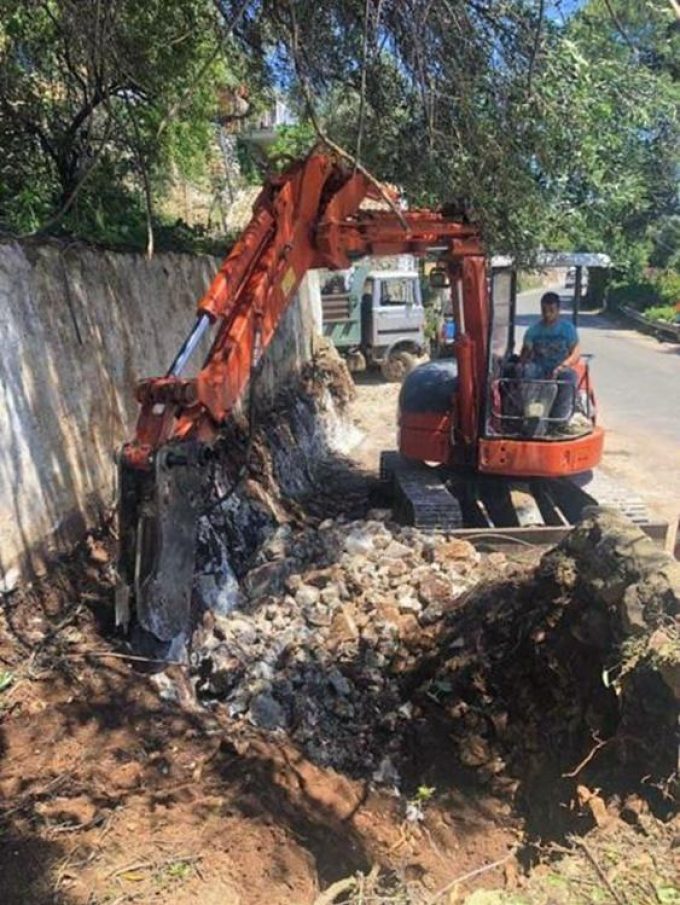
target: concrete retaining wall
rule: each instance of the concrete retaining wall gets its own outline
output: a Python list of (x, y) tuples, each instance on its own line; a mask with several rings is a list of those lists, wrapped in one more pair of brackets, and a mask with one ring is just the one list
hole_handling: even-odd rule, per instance
[[(71, 544), (114, 503), (114, 453), (133, 428), (136, 412), (133, 390), (138, 378), (165, 373), (192, 322), (196, 302), (219, 263), (211, 257), (161, 253), (149, 261), (142, 255), (103, 252), (78, 245), (13, 243), (0, 243), (0, 587), (11, 587), (19, 578)], [(307, 296), (302, 292), (303, 302), (293, 303), (270, 350), (258, 391), (267, 397), (310, 356), (313, 329)]]

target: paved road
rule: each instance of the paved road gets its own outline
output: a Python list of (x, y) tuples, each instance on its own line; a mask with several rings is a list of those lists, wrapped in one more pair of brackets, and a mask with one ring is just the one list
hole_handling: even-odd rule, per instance
[[(583, 352), (593, 354), (591, 367), (598, 403), (600, 421), (608, 431), (604, 468), (625, 477), (662, 514), (672, 520), (680, 510), (680, 345), (663, 343), (622, 326), (601, 316), (586, 313), (581, 315), (579, 330)], [(541, 290), (520, 294), (518, 301), (518, 345), (524, 331), (538, 316)], [(570, 316), (569, 306), (563, 303), (564, 316)], [(561, 288), (561, 295), (569, 292)]]

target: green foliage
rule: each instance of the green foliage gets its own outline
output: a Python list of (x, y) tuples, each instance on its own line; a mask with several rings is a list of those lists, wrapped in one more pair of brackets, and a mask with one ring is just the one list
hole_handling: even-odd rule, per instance
[[(558, 229), (571, 245), (598, 247), (610, 253), (618, 267), (633, 275), (642, 273), (652, 247), (647, 233), (664, 207), (677, 203), (678, 127), (678, 86), (671, 76), (658, 68), (644, 65), (640, 56), (620, 39), (607, 8), (598, 0), (588, 3), (569, 25), (551, 67), (555, 77), (550, 90), (562, 92), (565, 100), (563, 123), (552, 123), (551, 152), (558, 155), (552, 169), (564, 173), (552, 204), (562, 213)], [(645, 15), (645, 28), (666, 25), (666, 19), (656, 11), (656, 17)], [(623, 14), (630, 4), (613, 4)]]
[(642, 279), (635, 281), (621, 281), (613, 284), (608, 295), (608, 306), (615, 309), (624, 306), (630, 307), (640, 311), (650, 307), (657, 306), (660, 302), (657, 288), (650, 279)]
[(517, 292), (523, 292), (540, 288), (544, 285), (542, 277), (538, 274), (530, 271), (520, 271), (517, 276)]
[(667, 270), (657, 272), (635, 281), (631, 280), (621, 279), (614, 283), (609, 293), (608, 302), (610, 306), (617, 307), (624, 305), (643, 311), (650, 319), (667, 320), (672, 322), (677, 314), (676, 306), (680, 303), (680, 272)]
[(454, 202), (460, 213), (480, 223), (490, 251), (513, 253), (530, 265), (533, 252), (541, 248), (607, 251), (628, 279), (639, 280), (646, 266), (678, 267), (680, 239), (677, 175), (680, 164), (680, 35), (668, 4), (615, 0), (588, 0), (566, 19), (538, 0), (505, 0), (496, 4), (451, 0), (387, 0), (367, 6), (362, 0), (242, 4), (233, 0), (129, 0), (91, 5), (82, 0), (0, 0), (0, 228), (24, 233), (48, 226), (120, 242), (142, 240), (172, 180), (179, 176), (210, 186), (215, 163), (212, 153), (216, 123), (223, 120), (217, 97), (224, 87), (246, 83), (252, 108), (257, 111), (281, 84), (305, 110), (300, 126), (285, 126), (265, 152), (242, 140), (236, 148), (246, 178), (254, 182), (308, 150), (315, 140), (312, 121), (383, 180), (401, 186), (411, 205)]
[(652, 248), (650, 256), (650, 264), (655, 267), (676, 269), (680, 271), (680, 215), (661, 217), (650, 229), (650, 237), (652, 244)]
[(678, 313), (674, 305), (664, 305), (660, 306), (655, 306), (645, 309), (644, 314), (645, 318), (651, 321), (659, 321), (669, 323), (673, 323), (677, 322)]
[(254, 185), (261, 184), (266, 176), (283, 170), (293, 162), (306, 156), (318, 140), (315, 132), (309, 121), (303, 120), (302, 123), (278, 126), (274, 140), (265, 145), (255, 144), (246, 137), (241, 137), (237, 144), (237, 153), (241, 172), (247, 183)]
[(439, 333), (442, 318), (441, 311), (437, 305), (430, 304), (425, 307), (425, 313), (424, 334), (427, 340), (432, 344), (436, 343)]
[[(235, 38), (226, 31), (226, 20), (210, 0), (169, 0), (141, 3), (131, 0), (93, 5), (77, 0), (0, 0), (0, 228), (22, 233), (58, 228), (98, 240), (103, 236), (117, 243), (146, 236), (147, 224), (157, 219), (153, 209), (172, 179), (207, 180), (212, 161), (219, 88), (236, 83), (251, 71), (255, 82), (260, 60), (246, 57)], [(140, 229), (140, 209), (145, 223)]]
[(239, 138), (236, 145), (237, 157), (241, 174), (248, 185), (261, 185), (263, 177), (263, 168), (261, 159), (256, 156), (253, 145), (249, 141)]
[[(312, 7), (296, 2), (297, 19), (281, 26), (281, 42), (293, 47), (294, 73), (328, 135), (363, 161), (378, 176), (403, 188), (412, 204), (430, 204), (452, 199), (482, 226), (490, 250), (511, 252), (526, 259), (539, 247), (608, 251), (624, 271), (640, 274), (651, 248), (648, 232), (660, 213), (677, 207), (678, 115), (679, 101), (671, 11), (655, 3), (641, 11), (626, 0), (610, 0), (630, 31), (632, 47), (624, 41), (603, 0), (591, 0), (563, 23), (553, 16), (539, 19), (539, 3), (517, 0), (481, 6), (460, 1), (383, 2), (379, 24), (369, 9), (368, 28), (364, 36), (365, 4), (321, 0)], [(322, 39), (332, 29), (334, 41)]]
[(424, 785), (418, 786), (414, 799), (415, 801), (421, 804), (425, 803), (431, 799), (432, 799), (436, 792), (436, 788)]
[(276, 139), (266, 150), (267, 157), (275, 167), (283, 167), (298, 159), (307, 155), (317, 141), (317, 136), (311, 124), (307, 120), (297, 124), (279, 126), (276, 131)]
[(187, 861), (179, 860), (171, 863), (165, 868), (165, 874), (169, 879), (178, 880), (185, 880), (193, 874), (194, 870), (193, 864)]
[(675, 305), (680, 304), (680, 271), (667, 270), (659, 273), (654, 277), (654, 281), (660, 300), (667, 305)]

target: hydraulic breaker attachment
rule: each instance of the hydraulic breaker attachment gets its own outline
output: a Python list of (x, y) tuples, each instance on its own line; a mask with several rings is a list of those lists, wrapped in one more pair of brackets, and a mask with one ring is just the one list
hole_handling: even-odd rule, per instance
[(191, 594), (194, 570), (201, 481), (204, 475), (205, 447), (193, 441), (172, 443), (156, 452), (151, 469), (143, 471), (121, 463), (119, 477), (119, 526), (121, 542), (118, 569), (120, 581), (116, 596), (116, 624), (127, 626), (130, 618), (130, 602), (133, 597), (136, 617), (141, 627), (165, 643), (187, 631), (190, 621)]

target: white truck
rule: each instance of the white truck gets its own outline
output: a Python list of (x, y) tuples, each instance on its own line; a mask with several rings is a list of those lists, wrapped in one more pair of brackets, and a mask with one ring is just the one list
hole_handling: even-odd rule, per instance
[(349, 271), (320, 271), (319, 285), (323, 332), (346, 359), (351, 370), (356, 371), (378, 365), (387, 381), (401, 381), (427, 351), (425, 332), (425, 316), (418, 273), (414, 270), (386, 270), (372, 269), (370, 265), (360, 265)]

